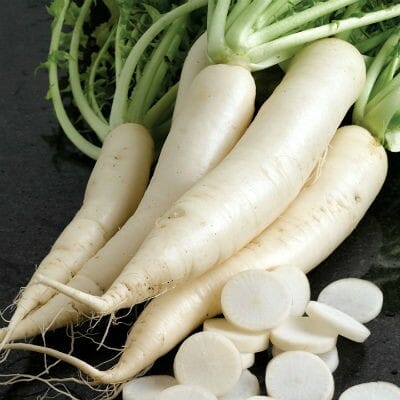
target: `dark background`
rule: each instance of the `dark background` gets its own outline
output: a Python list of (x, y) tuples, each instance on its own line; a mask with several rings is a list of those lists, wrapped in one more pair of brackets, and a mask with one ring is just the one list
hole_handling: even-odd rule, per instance
[[(47, 73), (41, 69), (35, 76), (34, 70), (46, 57), (49, 42), (50, 20), (45, 10), (46, 1), (31, 0), (9, 1), (2, 0), (0, 18), (0, 308), (3, 309), (12, 302), (20, 287), (26, 284), (34, 269), (64, 227), (79, 207), (92, 162), (71, 148), (60, 132), (49, 102), (44, 99), (47, 88)], [(334, 375), (336, 383), (336, 399), (345, 388), (358, 383), (374, 380), (386, 380), (400, 385), (400, 156), (391, 156), (390, 161), (390, 173), (383, 190), (367, 215), (351, 237), (322, 265), (310, 274), (314, 299), (325, 285), (338, 278), (353, 276), (372, 280), (383, 289), (385, 297), (383, 313), (368, 325), (373, 333), (364, 345), (340, 339), (338, 343), (340, 365)], [(0, 375), (15, 372), (35, 374), (43, 369), (43, 357), (26, 353), (12, 353), (6, 362), (0, 364)], [(45, 394), (46, 387), (38, 382), (0, 386), (0, 399), (33, 399)], [(77, 352), (92, 363), (103, 359), (110, 354), (96, 353), (96, 346), (77, 342)], [(69, 346), (64, 331), (48, 335), (48, 345)], [(109, 336), (109, 343), (119, 346), (123, 344), (124, 330), (119, 327)], [(87, 400), (97, 395), (85, 388), (70, 387), (77, 398)], [(253, 369), (262, 381), (267, 353), (257, 356), (257, 366)], [(156, 364), (156, 372), (170, 372), (172, 355)], [(60, 364), (54, 368), (53, 375), (72, 375), (74, 370)]]

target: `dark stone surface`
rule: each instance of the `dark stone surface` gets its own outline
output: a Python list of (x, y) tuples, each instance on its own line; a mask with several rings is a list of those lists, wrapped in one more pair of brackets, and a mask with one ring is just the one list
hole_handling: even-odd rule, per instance
[[(0, 26), (0, 247), (0, 308), (3, 309), (12, 302), (20, 287), (24, 285), (59, 233), (79, 207), (92, 163), (65, 149), (65, 142), (59, 132), (50, 104), (44, 100), (47, 84), (45, 71), (40, 71), (35, 77), (34, 70), (46, 57), (49, 40), (50, 20), (45, 11), (45, 0), (1, 1)], [(377, 283), (385, 292), (384, 310), (379, 317), (368, 325), (373, 334), (365, 344), (355, 344), (345, 340), (339, 340), (340, 367), (335, 374), (336, 386), (336, 399), (345, 388), (358, 383), (373, 380), (384, 380), (400, 385), (400, 156), (391, 156), (389, 177), (382, 192), (370, 211), (351, 237), (322, 265), (310, 274), (314, 299), (327, 283), (339, 278), (351, 276), (368, 278)], [(43, 369), (43, 358), (34, 354), (12, 353), (6, 362), (0, 365), (0, 374), (15, 373), (36, 374)], [(32, 400), (45, 393), (46, 387), (38, 382), (0, 386), (0, 399), (14, 400), (23, 399)], [(76, 344), (76, 353), (92, 363), (103, 360), (112, 353), (97, 354), (95, 345), (79, 340)], [(70, 344), (63, 330), (47, 336), (48, 345), (68, 349)], [(117, 347), (123, 344), (126, 328), (118, 325), (111, 333), (107, 342)], [(72, 386), (71, 390), (77, 398), (87, 400), (97, 395), (87, 389)], [(156, 363), (155, 372), (170, 372), (172, 354)], [(72, 376), (75, 371), (60, 363), (53, 369), (52, 376)], [(257, 356), (257, 365), (254, 369), (262, 382), (265, 368), (265, 353)], [(134, 312), (124, 320), (132, 320)], [(34, 343), (39, 344), (41, 340), (35, 339)]]

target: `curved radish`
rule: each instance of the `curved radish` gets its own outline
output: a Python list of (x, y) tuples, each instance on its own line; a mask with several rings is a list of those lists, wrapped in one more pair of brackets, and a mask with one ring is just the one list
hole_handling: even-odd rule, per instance
[[(318, 161), (348, 109), (357, 97), (365, 80), (365, 65), (360, 53), (348, 43), (335, 39), (326, 39), (314, 43), (299, 52), (294, 59), (282, 82), (262, 107), (243, 137), (225, 159), (205, 177), (184, 194), (158, 222), (138, 251), (103, 297), (91, 296), (47, 279), (41, 281), (46, 283), (103, 314), (138, 303), (155, 296), (183, 282), (200, 275), (213, 266), (227, 259), (258, 235), (293, 201)], [(223, 65), (206, 67), (196, 78), (207, 71), (219, 69), (226, 71), (234, 67)], [(303, 112), (298, 112), (300, 105)]]
[(237, 383), (242, 372), (240, 353), (230, 340), (221, 335), (210, 332), (201, 332), (191, 336), (185, 340), (179, 348), (174, 360), (174, 374), (178, 381), (183, 384), (199, 385), (207, 389), (218, 396), (225, 394), (233, 388)]
[(361, 384), (351, 387), (341, 394), (338, 400), (400, 400), (400, 388), (394, 384), (387, 382), (380, 381), (376, 382), (370, 382)]
[[(337, 247), (361, 218), (378, 193), (386, 176), (387, 160), (383, 147), (378, 145), (368, 132), (362, 128), (351, 126), (339, 129), (330, 146), (318, 180), (304, 188), (298, 197), (276, 222), (232, 258), (190, 283), (186, 284), (152, 300), (141, 314), (131, 330), (123, 353), (118, 363), (109, 371), (101, 371), (77, 359), (50, 349), (21, 344), (14, 344), (15, 348), (45, 352), (72, 364), (99, 382), (106, 383), (114, 383), (123, 382), (133, 377), (175, 346), (205, 320), (221, 313), (220, 293), (228, 279), (237, 273), (252, 268), (265, 269), (271, 267), (271, 253), (275, 248), (273, 244), (286, 243), (286, 246), (278, 246), (278, 252), (272, 256), (273, 260), (280, 259), (283, 265), (287, 265), (295, 259), (302, 263), (305, 269), (310, 269), (327, 255), (334, 242), (327, 243), (329, 237), (335, 237)], [(325, 237), (328, 248), (321, 251), (316, 251), (316, 245), (321, 246), (321, 237)], [(298, 240), (286, 241), (289, 226), (293, 235), (300, 235)], [(27, 321), (25, 329), (36, 329), (40, 323)], [(282, 229), (282, 220), (287, 229)], [(316, 209), (319, 213), (315, 219)]]
[[(99, 252), (89, 259), (76, 276), (68, 283), (71, 288), (97, 295), (102, 295), (120, 273), (124, 265), (130, 260), (145, 237), (157, 220), (171, 204), (177, 198), (218, 163), (231, 149), (245, 130), (252, 116), (254, 109), (255, 87), (250, 73), (239, 67), (231, 67), (228, 71), (219, 69), (205, 71), (197, 77), (185, 94), (186, 102), (182, 107), (183, 113), (174, 120), (170, 133), (164, 145), (151, 181), (136, 211), (122, 227)], [(25, 333), (24, 338), (50, 328), (55, 329), (90, 314), (90, 308), (74, 305), (72, 301), (63, 296), (51, 300), (43, 309), (29, 316), (28, 320), (17, 331)], [(22, 337), (16, 331), (13, 339)], [(31, 327), (27, 333), (25, 324)], [(206, 95), (208, 102), (203, 102)], [(210, 79), (210, 71), (214, 80)]]
[(292, 296), (288, 289), (280, 280), (276, 278), (269, 272), (261, 270), (248, 270), (239, 273), (232, 277), (225, 285), (221, 294), (221, 305), (223, 313), (226, 319), (238, 327), (252, 331), (258, 331), (267, 330), (277, 326), (285, 320), (290, 314), (292, 303)]
[(38, 274), (66, 283), (79, 271), (86, 261), (96, 253), (119, 228), (137, 207), (148, 182), (150, 168), (153, 158), (153, 142), (147, 130), (138, 124), (124, 124), (113, 130), (107, 137), (104, 143), (99, 157), (91, 173), (86, 189), (82, 206), (72, 220), (57, 239), (48, 255), (41, 262), (21, 296), (1, 344), (6, 343), (12, 336), (14, 330), (22, 319), (32, 310), (44, 303), (55, 294), (54, 290), (42, 285), (35, 284)]
[(218, 400), (242, 400), (250, 396), (256, 395), (260, 393), (260, 386), (257, 377), (245, 368), (242, 373), (237, 384), (227, 393), (225, 395), (219, 396)]
[(290, 351), (281, 354), (271, 360), (267, 366), (265, 378), (266, 386), (268, 394), (277, 399), (282, 400), (331, 400), (334, 393), (334, 383), (332, 375), (325, 363), (320, 358), (313, 354), (301, 351)]
[(181, 384), (183, 385), (179, 385), (173, 386), (161, 392), (154, 400), (217, 400), (217, 397), (212, 393), (200, 386), (191, 385), (187, 385)]
[(327, 352), (336, 346), (337, 336), (336, 332), (329, 329), (308, 317), (299, 317), (291, 316), (284, 323), (271, 331), (270, 336), (271, 342), (280, 349), (286, 351), (302, 350), (317, 354)]
[(243, 330), (230, 323), (224, 318), (212, 318), (203, 322), (203, 331), (209, 331), (221, 334), (225, 336), (233, 342), (240, 352), (247, 353), (254, 353), (263, 351), (267, 349), (269, 344), (269, 331), (264, 331), (254, 332), (246, 330)]
[(356, 342), (364, 342), (370, 334), (370, 331), (362, 324), (347, 314), (328, 305), (319, 302), (311, 301), (306, 308), (306, 312), (309, 317), (321, 325), (325, 325), (329, 329), (338, 334)]
[(164, 390), (172, 386), (177, 385), (176, 379), (170, 376), (166, 375), (154, 375), (152, 376), (145, 376), (134, 379), (131, 381), (124, 384), (122, 394), (122, 400), (155, 400), (157, 395)]
[(304, 315), (305, 309), (307, 305), (310, 300), (311, 295), (309, 282), (307, 277), (303, 271), (296, 267), (286, 266), (282, 266), (272, 270), (271, 274), (286, 284), (292, 296), (292, 300), (291, 315), (298, 316)]
[(381, 290), (373, 283), (365, 280), (354, 278), (346, 278), (331, 283), (322, 290), (318, 297), (318, 301), (322, 303), (327, 304), (349, 315), (361, 323), (366, 323), (377, 317), (382, 308), (383, 300), (383, 295)]

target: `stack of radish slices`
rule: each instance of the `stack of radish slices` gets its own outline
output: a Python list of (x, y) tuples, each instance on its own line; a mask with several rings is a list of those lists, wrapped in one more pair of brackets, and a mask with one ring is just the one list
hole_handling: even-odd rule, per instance
[[(299, 268), (284, 266), (269, 271), (257, 270), (247, 270), (232, 277), (222, 289), (221, 302), (224, 318), (215, 318), (204, 321), (203, 331), (188, 337), (179, 348), (174, 361), (175, 378), (167, 376), (149, 376), (138, 378), (124, 385), (123, 400), (290, 400), (331, 400), (334, 394), (334, 380), (332, 374), (339, 364), (336, 342), (338, 335), (359, 343), (364, 342), (371, 333), (363, 324), (375, 318), (382, 309), (383, 295), (379, 288), (371, 282), (353, 278), (339, 280), (328, 285), (320, 294), (317, 301), (310, 301), (310, 287), (307, 277)], [(400, 400), (400, 387), (384, 382), (372, 382), (351, 387), (340, 396), (338, 400)], [(266, 366), (265, 385), (269, 397), (260, 395), (260, 386), (256, 377), (248, 369), (254, 364), (254, 354), (266, 350), (271, 342), (273, 359)]]

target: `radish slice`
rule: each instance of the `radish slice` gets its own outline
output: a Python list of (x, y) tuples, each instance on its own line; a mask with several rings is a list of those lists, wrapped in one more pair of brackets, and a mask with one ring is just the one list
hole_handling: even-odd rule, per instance
[(249, 368), (254, 365), (255, 359), (255, 357), (254, 353), (240, 353), (242, 365), (242, 367), (244, 370)]
[(318, 301), (329, 305), (349, 315), (361, 323), (366, 323), (377, 317), (381, 311), (383, 302), (383, 296), (382, 292), (376, 285), (369, 281), (355, 278), (347, 278), (333, 282), (323, 289), (318, 297)]
[(344, 392), (342, 394), (339, 398), (339, 400), (400, 400), (400, 388), (392, 383), (384, 382), (368, 382), (370, 383), (365, 383), (351, 387)]
[[(339, 364), (339, 360), (337, 348), (335, 346), (333, 349), (325, 353), (317, 354), (315, 354), (323, 360), (326, 364), (332, 373), (336, 370)], [(279, 348), (276, 346), (272, 346), (272, 356), (275, 357), (284, 352), (284, 351)]]
[(260, 392), (260, 388), (258, 380), (256, 376), (247, 370), (243, 370), (243, 371), (238, 382), (231, 391), (217, 399), (222, 400), (241, 400), (246, 398), (252, 396), (258, 395)]
[(319, 302), (311, 301), (306, 308), (306, 312), (309, 317), (319, 323), (325, 324), (326, 326), (335, 331), (340, 335), (356, 342), (364, 342), (370, 334), (370, 331), (363, 325), (349, 315), (333, 307)]
[(277, 278), (269, 272), (262, 270), (247, 270), (233, 276), (226, 284), (222, 290), (221, 299), (222, 310), (225, 317), (233, 324), (241, 328), (253, 331), (267, 330), (276, 326), (283, 322), (290, 315), (292, 301), (292, 297), (287, 287)]
[(177, 384), (176, 379), (170, 376), (166, 375), (155, 375), (151, 376), (146, 376), (134, 379), (129, 382), (125, 383), (123, 386), (122, 396), (123, 400), (155, 400), (159, 394), (159, 393), (168, 388)]
[(324, 362), (317, 356), (308, 352), (300, 351), (289, 351), (281, 354), (271, 360), (267, 367), (265, 381), (268, 394), (277, 399), (282, 400), (331, 400), (334, 392), (334, 383), (332, 374)]
[(211, 332), (200, 332), (191, 336), (184, 341), (179, 348), (174, 361), (174, 370), (175, 376), (179, 383), (183, 384), (196, 385), (201, 386), (218, 396), (226, 393), (232, 389), (238, 381), (242, 372), (242, 366), (240, 354), (234, 344), (228, 339), (222, 335)]
[(287, 321), (271, 331), (270, 335), (270, 339), (273, 344), (284, 351), (297, 350), (303, 350), (309, 352), (318, 354), (327, 352), (335, 347), (337, 339), (337, 334), (329, 328), (322, 326), (317, 322), (308, 317), (299, 317), (291, 316)]
[(212, 393), (202, 387), (193, 385), (177, 385), (166, 389), (159, 394), (155, 400), (217, 400), (217, 397)]
[(293, 303), (292, 304), (291, 315), (299, 316), (303, 316), (307, 305), (310, 300), (310, 287), (308, 279), (306, 275), (303, 271), (298, 268), (290, 266), (281, 266), (271, 271), (271, 273), (285, 284), (286, 284), (292, 296)]
[(254, 332), (243, 330), (232, 324), (224, 318), (213, 318), (205, 321), (203, 325), (203, 330), (206, 331), (216, 332), (225, 336), (233, 342), (240, 352), (247, 353), (254, 353), (263, 351), (267, 349), (269, 344), (269, 331), (264, 331)]

